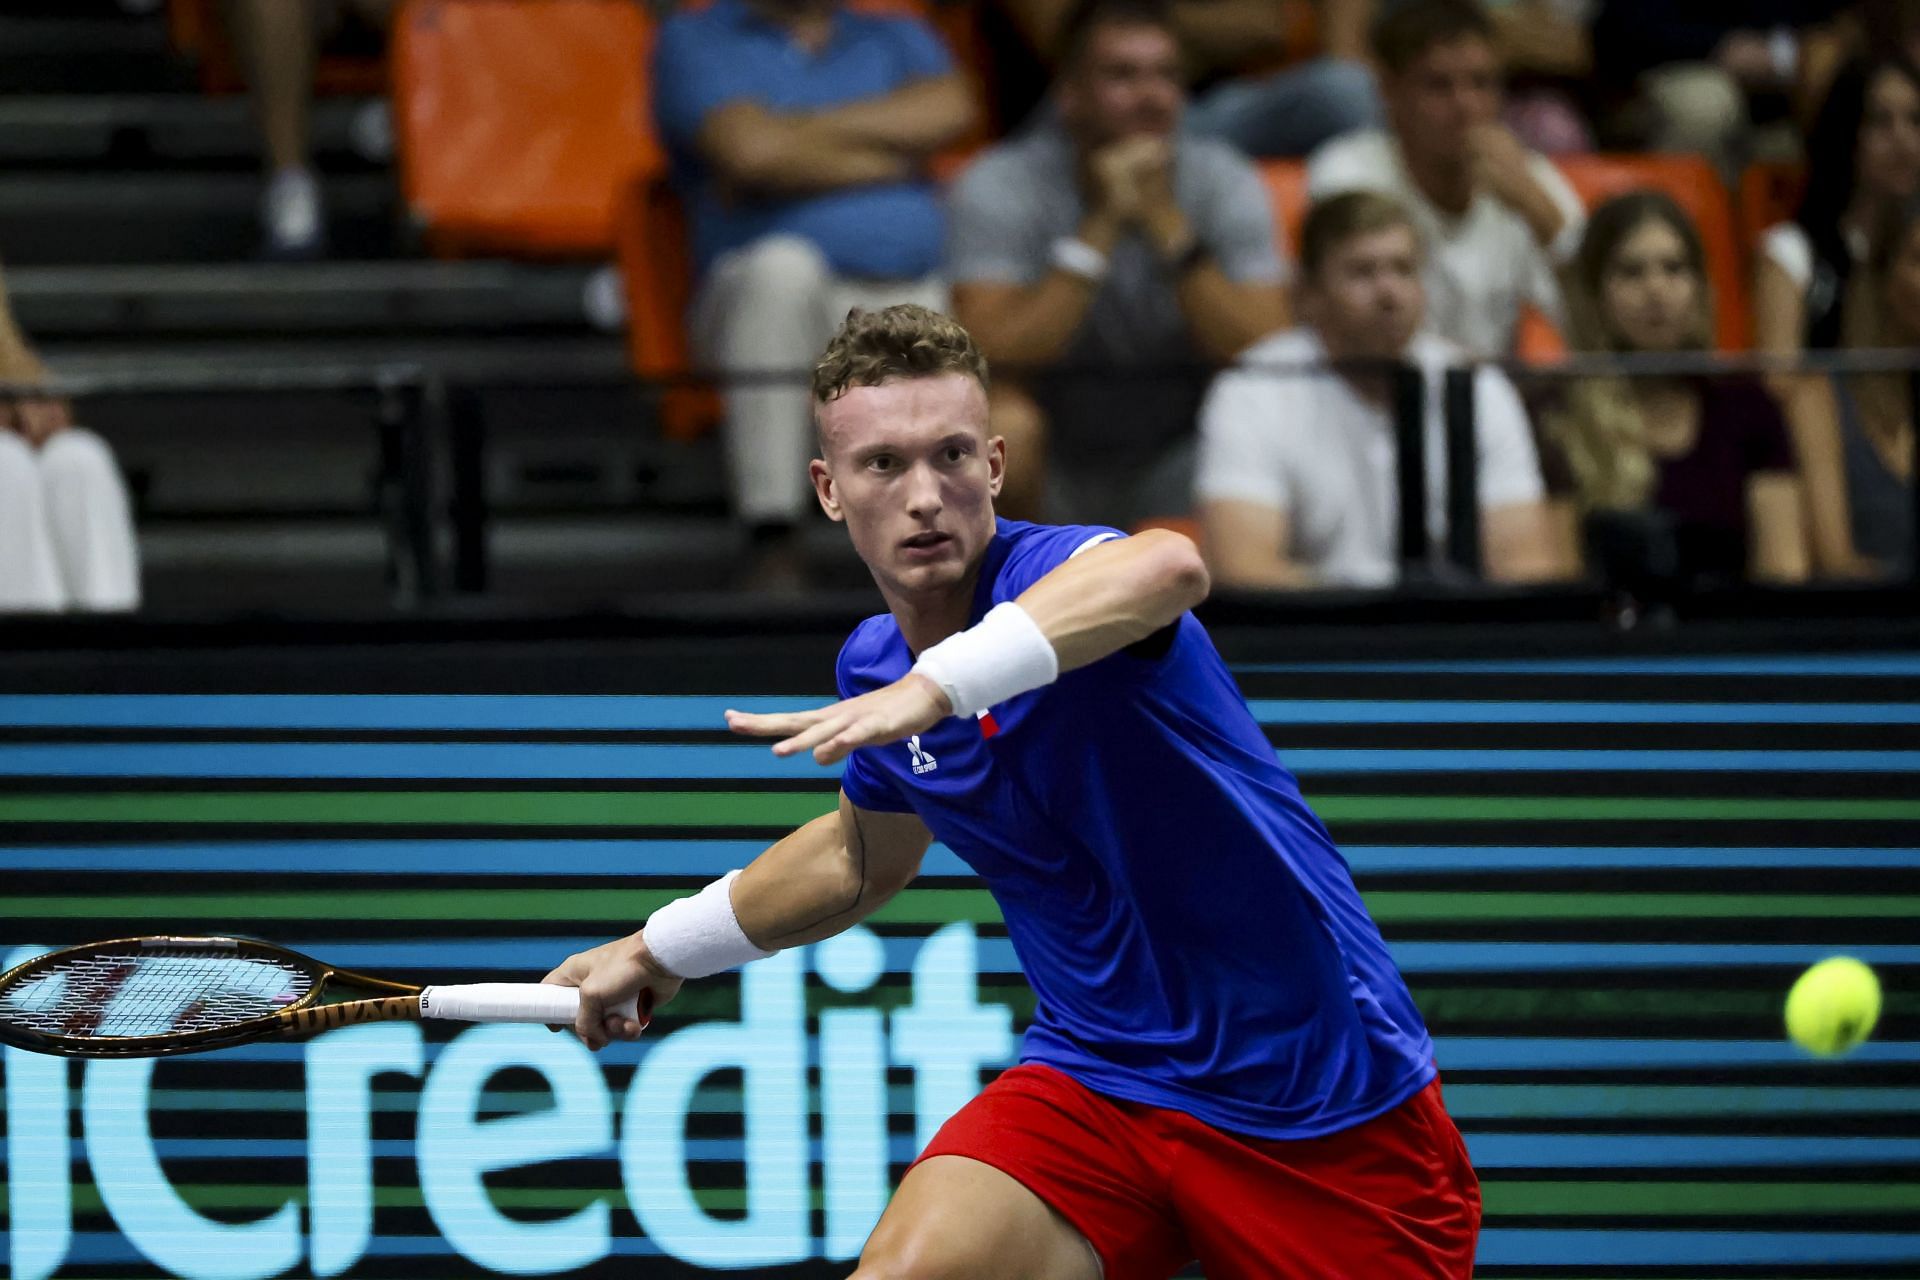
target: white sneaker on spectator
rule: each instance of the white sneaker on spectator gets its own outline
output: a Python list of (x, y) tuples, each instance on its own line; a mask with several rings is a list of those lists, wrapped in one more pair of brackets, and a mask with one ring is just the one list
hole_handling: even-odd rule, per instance
[(605, 264), (598, 268), (588, 277), (582, 292), (583, 311), (588, 321), (603, 332), (616, 332), (626, 324), (627, 316), (624, 282), (618, 267), (613, 264)]
[(277, 259), (301, 259), (321, 256), (325, 247), (325, 231), (319, 185), (312, 171), (305, 168), (287, 168), (276, 171), (269, 180), (262, 198), (261, 214), (266, 256)]

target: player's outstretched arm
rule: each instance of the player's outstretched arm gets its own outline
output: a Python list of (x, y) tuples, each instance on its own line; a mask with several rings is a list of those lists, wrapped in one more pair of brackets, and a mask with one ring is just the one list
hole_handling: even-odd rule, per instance
[(732, 887), (731, 902), (743, 933), (767, 952), (819, 941), (835, 935), (874, 913), (914, 879), (933, 836), (917, 815), (858, 809), (842, 792), (836, 812), (814, 820), (771, 847), (742, 871)]
[(916, 815), (860, 811), (842, 793), (837, 811), (809, 822), (775, 844), (746, 867), (658, 910), (641, 931), (573, 956), (549, 973), (544, 981), (580, 988), (580, 1006), (574, 1029), (581, 1040), (596, 1051), (613, 1039), (636, 1039), (646, 1022), (612, 1014), (608, 1011), (645, 991), (641, 1006), (650, 1013), (673, 998), (685, 979), (708, 976), (789, 947), (828, 938), (875, 912), (915, 877), (932, 835)]
[(1159, 632), (1204, 600), (1211, 586), (1208, 571), (1198, 549), (1190, 539), (1169, 530), (1149, 530), (1131, 537), (1110, 539), (1072, 557), (1035, 582), (1015, 601), (1032, 619), (1055, 652), (1061, 672), (1091, 664)]
[(891, 743), (925, 731), (949, 715), (971, 716), (1017, 694), (1052, 682), (1060, 672), (1091, 664), (1162, 630), (1204, 599), (1211, 585), (1205, 564), (1191, 540), (1167, 530), (1151, 530), (1135, 536), (1096, 544), (1047, 573), (1016, 599), (994, 608), (980, 623), (928, 649), (908, 675), (875, 691), (810, 711), (768, 714), (727, 711), (728, 726), (737, 733), (780, 739), (772, 750), (783, 757), (810, 750), (818, 763), (831, 764), (860, 747)]

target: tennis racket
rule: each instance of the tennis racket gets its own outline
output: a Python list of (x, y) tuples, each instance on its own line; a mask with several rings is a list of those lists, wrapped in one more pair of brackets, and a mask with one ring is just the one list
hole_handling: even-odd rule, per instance
[[(424, 987), (345, 971), (294, 951), (261, 941), (223, 937), (147, 936), (80, 945), (43, 954), (0, 974), (0, 1043), (49, 1054), (83, 1058), (147, 1058), (202, 1052), (263, 1039), (299, 1039), (363, 1022), (447, 1019), (459, 1021), (572, 1025), (579, 1007), (576, 988), (536, 983), (491, 983)], [(643, 990), (638, 1000), (612, 1011), (645, 1023), (651, 1014), (652, 994)]]

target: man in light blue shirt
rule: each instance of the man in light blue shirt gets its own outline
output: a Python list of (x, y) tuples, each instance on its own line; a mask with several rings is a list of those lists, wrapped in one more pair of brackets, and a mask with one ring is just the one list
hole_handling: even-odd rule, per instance
[(972, 94), (934, 30), (916, 18), (856, 14), (829, 0), (718, 0), (705, 10), (677, 15), (664, 25), (654, 54), (655, 111), (688, 212), (699, 279), (690, 325), (697, 363), (722, 374), (792, 374), (791, 379), (751, 380), (727, 391), (728, 448), (737, 513), (753, 527), (760, 552), (754, 574), (764, 584), (795, 580), (801, 572), (794, 527), (812, 499), (804, 478), (813, 439), (808, 384), (812, 356), (851, 307), (911, 301), (940, 306), (945, 289), (937, 274), (946, 229), (937, 196), (924, 171), (928, 155), (967, 132), (976, 118)]

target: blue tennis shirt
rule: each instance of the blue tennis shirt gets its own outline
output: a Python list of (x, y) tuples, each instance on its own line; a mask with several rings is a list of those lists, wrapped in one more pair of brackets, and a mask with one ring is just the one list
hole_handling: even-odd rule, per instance
[[(1351, 1127), (1399, 1105), (1435, 1077), (1430, 1037), (1340, 854), (1257, 724), (1204, 628), (1188, 614), (1158, 654), (1122, 651), (991, 709), (992, 723), (950, 717), (914, 740), (857, 750), (847, 760), (841, 786), (860, 809), (914, 813), (988, 884), (1039, 1004), (1021, 1058), (1056, 1068), (1103, 1095), (1183, 1112), (1221, 1129), (1264, 1138), (1312, 1138)], [(986, 554), (971, 611), (973, 623), (1112, 530), (1001, 521)], [(890, 614), (862, 622), (843, 648), (836, 668), (840, 695), (851, 698), (898, 680), (914, 660)]]

